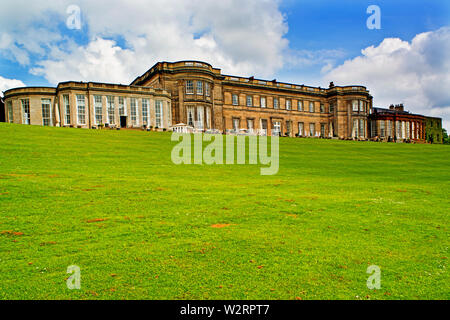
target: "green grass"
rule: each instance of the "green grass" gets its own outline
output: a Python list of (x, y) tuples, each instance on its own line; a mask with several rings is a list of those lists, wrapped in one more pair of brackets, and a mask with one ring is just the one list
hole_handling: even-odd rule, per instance
[[(0, 299), (297, 299), (450, 299), (448, 266), (449, 248), (449, 227), (450, 147), (440, 145), (417, 145), (280, 138), (280, 170), (276, 176), (260, 176), (260, 165), (223, 165), (205, 166), (172, 164), (170, 154), (175, 143), (170, 141), (170, 134), (133, 131), (97, 131), (0, 124)], [(66, 286), (67, 267), (74, 264), (81, 267), (81, 290), (68, 290)], [(381, 290), (372, 291), (366, 287), (368, 265), (378, 265), (381, 269)], [(222, 228), (213, 228), (214, 223), (229, 225)]]

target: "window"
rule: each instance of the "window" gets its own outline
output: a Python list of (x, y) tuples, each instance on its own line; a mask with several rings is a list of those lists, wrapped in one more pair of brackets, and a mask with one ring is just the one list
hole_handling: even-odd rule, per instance
[(108, 120), (110, 125), (114, 125), (115, 123), (115, 110), (114, 97), (112, 96), (107, 96), (107, 104)]
[(359, 137), (365, 137), (365, 120), (361, 119), (359, 121)]
[(211, 109), (212, 108), (208, 107), (206, 109), (206, 127), (207, 129), (211, 129)]
[(274, 121), (273, 124), (272, 136), (279, 136), (281, 132), (281, 122), (279, 121)]
[(301, 101), (299, 100), (297, 104), (298, 104), (298, 111), (303, 111), (303, 101)]
[(237, 132), (239, 131), (240, 127), (240, 119), (236, 118), (233, 118), (233, 130)]
[(314, 113), (315, 109), (314, 111), (314, 102), (309, 102), (309, 112)]
[(298, 134), (299, 136), (303, 136), (304, 134), (304, 124), (303, 122), (299, 122), (298, 125)]
[(197, 95), (203, 95), (203, 82), (201, 81), (197, 81)]
[(124, 97), (119, 97), (118, 100), (118, 106), (119, 112), (119, 116), (125, 116), (126, 114), (125, 104), (125, 100)]
[(278, 98), (274, 98), (273, 101), (273, 105), (274, 109), (279, 109), (279, 102)]
[(186, 94), (193, 94), (194, 92), (194, 85), (192, 80), (187, 80), (186, 83)]
[(356, 119), (354, 119), (353, 122), (352, 136), (353, 138), (357, 138), (358, 136), (358, 120)]
[(8, 115), (8, 121), (9, 123), (13, 123), (13, 112), (12, 101), (8, 101), (7, 107)]
[(383, 138), (385, 137), (385, 122), (384, 120), (380, 120), (379, 122), (380, 126), (380, 137)]
[(85, 125), (86, 123), (86, 115), (85, 100), (85, 96), (83, 95), (76, 95), (77, 107), (77, 119), (78, 125)]
[(254, 126), (254, 120), (252, 119), (247, 119), (247, 127), (249, 132), (253, 132)]
[(359, 111), (358, 110), (358, 100), (353, 100), (352, 103), (352, 110), (355, 112)]
[(291, 133), (291, 121), (286, 121), (286, 132), (289, 137)]
[(237, 96), (237, 94), (233, 94), (232, 97), (232, 104), (236, 106), (239, 104), (238, 94)]
[(359, 103), (359, 110), (360, 112), (364, 112), (364, 101), (360, 100)]
[(209, 96), (211, 95), (210, 87), (210, 83), (205, 83), (205, 92), (206, 96), (210, 97)]
[(315, 136), (315, 125), (314, 123), (310, 123), (309, 128), (310, 126), (309, 134), (311, 137)]
[(187, 121), (189, 126), (194, 127), (194, 107), (188, 107), (187, 110)]
[(251, 96), (247, 96), (246, 99), (247, 103), (247, 107), (252, 107), (253, 105), (253, 97)]
[(158, 128), (162, 128), (163, 126), (163, 102), (160, 100), (156, 100), (155, 103), (155, 126)]
[(203, 106), (199, 106), (198, 108), (197, 106), (197, 126), (199, 129), (203, 129), (204, 127), (204, 108)]
[(64, 94), (63, 99), (64, 117), (65, 125), (70, 125), (71, 121), (71, 115), (70, 108), (69, 95), (65, 95)]
[(94, 96), (94, 108), (95, 120), (95, 124), (98, 125), (103, 124), (103, 113), (102, 96)]
[(334, 112), (334, 105), (332, 102), (329, 106), (329, 112), (332, 113)]
[(320, 131), (321, 137), (325, 137), (326, 133), (326, 126), (325, 124), (321, 124), (321, 133)]
[(149, 107), (150, 103), (149, 99), (142, 99), (142, 115), (143, 125), (149, 126)]
[(133, 126), (137, 126), (138, 124), (137, 104), (137, 99), (135, 98), (131, 98), (130, 101), (130, 108), (131, 118), (131, 122)]
[(320, 112), (323, 113), (325, 112), (325, 109), (324, 104), (320, 104)]
[(21, 99), (22, 109), (23, 121), (22, 123), (27, 125), (31, 124), (30, 117), (30, 110), (29, 99), (23, 99), (22, 101)]
[(261, 108), (266, 108), (266, 99), (265, 97), (261, 97), (260, 100), (260, 104)]
[(292, 101), (290, 100), (286, 100), (286, 110), (291, 110), (292, 108)]
[(51, 120), (51, 99), (41, 99), (42, 111), (42, 116), (43, 126), (50, 126), (52, 125)]

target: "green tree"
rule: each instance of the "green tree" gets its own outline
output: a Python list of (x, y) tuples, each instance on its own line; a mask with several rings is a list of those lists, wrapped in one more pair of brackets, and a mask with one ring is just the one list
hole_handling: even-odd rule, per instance
[(446, 144), (450, 144), (450, 140), (446, 129), (441, 130), (443, 131), (443, 143)]

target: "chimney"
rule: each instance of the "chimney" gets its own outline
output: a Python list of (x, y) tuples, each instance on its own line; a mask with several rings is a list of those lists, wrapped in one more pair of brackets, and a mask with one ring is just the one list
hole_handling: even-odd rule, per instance
[(395, 106), (395, 110), (398, 111), (403, 112), (404, 111), (404, 107), (403, 104), (400, 104)]
[(395, 108), (393, 104), (391, 104), (389, 108), (390, 110), (394, 110)]

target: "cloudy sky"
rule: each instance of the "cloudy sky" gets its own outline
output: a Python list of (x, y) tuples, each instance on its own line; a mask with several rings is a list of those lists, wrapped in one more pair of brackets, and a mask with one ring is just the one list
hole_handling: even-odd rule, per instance
[[(66, 80), (101, 81), (128, 84), (158, 61), (170, 61), (194, 59), (206, 61), (221, 69), (224, 73), (312, 85), (326, 87), (331, 80), (338, 85), (363, 84), (373, 93), (375, 106), (385, 107), (392, 103), (404, 103), (407, 109), (413, 112), (442, 117), (446, 128), (450, 130), (450, 0), (370, 0), (224, 0), (220, 1), (194, 0), (2, 0), (0, 11), (0, 90), (21, 86), (50, 86)], [(372, 15), (367, 13), (369, 5), (378, 5), (381, 13), (381, 29), (368, 29), (366, 21)], [(78, 29), (75, 9), (80, 8), (80, 24)]]

